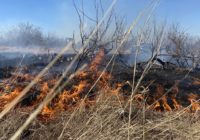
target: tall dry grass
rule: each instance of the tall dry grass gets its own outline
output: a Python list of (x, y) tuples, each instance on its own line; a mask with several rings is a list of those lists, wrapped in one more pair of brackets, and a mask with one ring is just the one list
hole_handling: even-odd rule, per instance
[[(89, 109), (85, 109), (83, 108), (76, 110), (76, 114), (74, 115), (70, 112), (64, 112), (51, 121), (44, 123), (36, 119), (22, 134), (19, 139), (25, 139), (42, 140), (47, 139), (52, 140), (60, 138), (64, 140), (67, 139), (77, 139), (84, 140), (93, 139), (98, 140), (103, 139), (109, 139), (126, 140), (128, 136), (127, 129), (128, 122), (129, 118), (129, 108), (123, 109), (116, 95), (112, 95), (107, 92), (109, 91), (100, 91), (102, 92), (99, 97), (96, 104)], [(150, 111), (145, 112), (145, 120), (141, 117), (143, 114), (143, 110), (135, 108), (134, 103), (133, 104), (131, 115), (130, 135), (130, 139), (151, 139), (158, 140), (162, 139), (166, 140), (171, 139), (176, 139), (185, 140), (196, 139), (196, 140), (200, 139), (200, 124), (199, 114), (184, 114), (176, 119), (172, 119), (176, 113), (174, 112), (163, 112), (161, 113)], [(24, 113), (19, 110), (16, 110), (9, 113), (4, 120), (0, 120), (0, 136), (2, 140), (7, 139), (23, 124), (24, 120), (28, 115)], [(143, 135), (143, 128), (146, 131)], [(63, 131), (64, 126), (65, 126), (65, 130)]]
[[(1, 125), (0, 133), (1, 139), (7, 139), (11, 137), (13, 139), (52, 139), (79, 139), (83, 140), (94, 139), (160, 139), (200, 139), (200, 135), (199, 114), (189, 114), (182, 111), (172, 112), (164, 112), (160, 113), (136, 108), (132, 99), (137, 90), (138, 89), (143, 78), (150, 68), (153, 63), (153, 57), (152, 57), (139, 80), (133, 88), (130, 102), (124, 104), (120, 103), (116, 95), (109, 94), (108, 91), (102, 91), (98, 99), (96, 104), (89, 109), (85, 109), (82, 107), (72, 112), (64, 112), (51, 121), (46, 123), (43, 123), (35, 118), (39, 113), (44, 105), (48, 103), (52, 98), (47, 98), (38, 110), (37, 108), (31, 115), (24, 113), (19, 109), (11, 110), (19, 101), (22, 97), (37, 81), (37, 79), (25, 89), (21, 95), (2, 113), (0, 115), (0, 127)], [(133, 21), (132, 25), (130, 27), (126, 32), (127, 36), (122, 40), (120, 47), (125, 42), (141, 16), (140, 14), (137, 19)], [(46, 69), (45, 69), (40, 73), (39, 77), (43, 75)], [(159, 49), (161, 45), (162, 41), (161, 39), (158, 48)], [(108, 63), (109, 65), (114, 57), (114, 54), (112, 58)], [(54, 61), (49, 65), (50, 68), (53, 65)], [(60, 85), (60, 83), (57, 83), (55, 89)], [(5, 118), (5, 116), (10, 110), (10, 112)], [(53, 89), (51, 94), (53, 95), (54, 89)], [(108, 68), (106, 67), (104, 71)], [(117, 49), (115, 53), (116, 55)], [(98, 80), (94, 83), (98, 82)]]

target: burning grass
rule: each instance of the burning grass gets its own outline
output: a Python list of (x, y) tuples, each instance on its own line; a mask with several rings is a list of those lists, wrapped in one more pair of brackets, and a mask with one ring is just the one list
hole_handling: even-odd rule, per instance
[[(72, 113), (68, 112), (63, 112), (58, 115), (55, 119), (49, 122), (44, 123), (37, 119), (27, 128), (21, 136), (20, 139), (57, 139), (58, 137), (62, 137), (61, 139), (116, 139), (127, 139), (127, 131), (128, 119), (126, 116), (128, 111), (121, 108), (119, 101), (116, 95), (112, 95), (108, 96), (106, 92), (101, 92), (101, 96), (99, 96), (96, 103), (88, 109), (80, 109), (76, 110)], [(162, 112), (162, 113), (151, 111), (146, 111), (144, 116), (143, 110), (134, 107), (132, 111), (131, 130), (131, 139), (142, 139), (143, 137), (146, 139), (200, 139), (199, 126), (199, 114), (184, 113), (183, 115), (178, 117), (179, 111), (171, 112)], [(2, 139), (6, 139), (11, 136), (24, 121), (28, 114), (18, 109), (16, 109), (9, 113), (0, 123), (1, 126), (3, 126), (0, 131), (0, 135)]]
[[(104, 50), (100, 50), (93, 62), (89, 65), (88, 69), (78, 72), (68, 84), (67, 82), (63, 89), (57, 88), (58, 94), (49, 104), (45, 106), (29, 128), (23, 134), (20, 139), (55, 139), (59, 137), (63, 139), (127, 139), (128, 116), (131, 115), (131, 132), (130, 134), (131, 138), (139, 139), (143, 138), (150, 139), (171, 139), (175, 138), (186, 139), (199, 139), (200, 135), (198, 123), (199, 123), (200, 97), (200, 86), (198, 77), (189, 76), (183, 79), (185, 73), (180, 74), (164, 71), (162, 71), (159, 76), (157, 72), (149, 73), (144, 79), (133, 99), (133, 109), (130, 113), (129, 108), (130, 96), (132, 92), (131, 84), (129, 80), (133, 73), (126, 73), (127, 78), (122, 74), (117, 76), (113, 73), (105, 72), (92, 90), (91, 88), (102, 72), (98, 66), (102, 63), (104, 55)], [(6, 139), (12, 135), (20, 126), (28, 116), (45, 98), (58, 79), (53, 76), (52, 77), (39, 79), (37, 85), (33, 86), (23, 99), (17, 105), (0, 123), (3, 127), (0, 131), (0, 135), (2, 139)], [(6, 106), (10, 102), (19, 95), (22, 90), (34, 79), (34, 75), (16, 75), (2, 82), (0, 89), (1, 94), (0, 99), (0, 110), (2, 111)], [(123, 79), (122, 81), (112, 80), (116, 78)], [(63, 85), (68, 77), (62, 80)], [(140, 76), (139, 72), (136, 81)]]
[[(114, 77), (110, 73), (105, 73), (99, 81), (97, 85), (91, 90), (90, 89), (92, 85), (98, 78), (102, 71), (98, 71), (94, 65), (98, 65), (94, 62), (90, 65), (90, 69), (79, 72), (69, 83), (67, 83), (64, 89), (60, 90), (58, 95), (45, 107), (39, 116), (46, 119), (55, 117), (59, 113), (63, 111), (72, 111), (76, 108), (80, 106), (80, 104), (84, 102), (85, 107), (89, 107), (92, 105), (94, 105), (99, 95), (98, 91), (107, 90), (108, 94), (114, 94), (118, 96), (120, 101), (124, 103), (128, 103), (129, 98), (131, 94), (131, 86), (130, 82), (123, 82), (109, 83), (109, 80)], [(185, 111), (190, 112), (195, 112), (200, 110), (199, 94), (200, 90), (200, 85), (197, 80), (191, 78), (187, 78), (183, 80), (179, 79), (173, 80), (166, 79), (160, 75), (156, 80), (150, 78), (144, 79), (143, 86), (139, 89), (137, 93), (134, 97), (134, 101), (138, 103), (137, 108), (143, 108), (143, 103), (145, 103), (145, 108), (148, 110), (154, 110), (159, 112), (179, 110), (185, 108)], [(24, 108), (28, 107), (33, 109), (39, 105), (42, 100), (46, 97), (52, 87), (56, 83), (57, 79), (40, 79), (37, 85), (33, 87), (23, 99), (19, 103), (16, 108)], [(9, 102), (10, 103), (22, 91), (33, 78), (33, 76), (27, 75), (22, 75), (24, 76), (19, 76), (14, 80), (13, 84), (6, 84), (1, 88), (0, 105), (0, 109), (3, 110)], [(10, 78), (9, 81), (13, 81)], [(95, 60), (99, 60), (99, 58)]]
[[(107, 88), (107, 82), (110, 78), (110, 74), (106, 73), (105, 73), (93, 90), (89, 91), (92, 85), (98, 78), (101, 73), (101, 72), (97, 70), (98, 66), (101, 62), (104, 55), (104, 50), (100, 50), (96, 57), (90, 65), (88, 70), (82, 71), (77, 73), (77, 74), (70, 83), (67, 83), (65, 87), (62, 89), (58, 88), (59, 92), (59, 93), (48, 105), (44, 107), (40, 115), (39, 116), (46, 119), (54, 117), (55, 115), (61, 111), (72, 110), (77, 107), (78, 107), (80, 103), (84, 100), (85, 107), (89, 106), (95, 102), (96, 95), (95, 91), (99, 91), (102, 88)], [(17, 107), (30, 107), (34, 108), (39, 105), (42, 100), (47, 96), (51, 89), (58, 79), (40, 79), (37, 84), (37, 85), (33, 87), (21, 101), (18, 105)], [(22, 92), (23, 88), (25, 88), (29, 82), (33, 80), (34, 77), (29, 75), (25, 75), (14, 77), (7, 81), (14, 81), (13, 85), (9, 85), (5, 82), (4, 86), (6, 86), (6, 88), (2, 89), (2, 94), (0, 98), (0, 109), (3, 110), (6, 106), (9, 103)], [(66, 79), (64, 79), (62, 83), (63, 84), (64, 83)]]

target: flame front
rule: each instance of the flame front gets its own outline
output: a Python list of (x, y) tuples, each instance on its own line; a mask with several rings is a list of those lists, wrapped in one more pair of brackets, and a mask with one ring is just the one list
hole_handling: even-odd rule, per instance
[[(78, 72), (75, 76), (59, 93), (49, 104), (44, 107), (39, 117), (46, 120), (46, 119), (53, 118), (58, 114), (63, 111), (71, 111), (80, 106), (81, 102), (84, 107), (88, 107), (94, 104), (98, 96), (97, 92), (101, 90), (108, 90), (106, 91), (114, 94), (114, 95), (119, 97), (120, 102), (125, 102), (129, 99), (131, 91), (126, 91), (127, 85), (125, 90), (121, 90), (125, 83), (112, 83), (112, 87), (108, 82), (112, 77), (110, 73), (106, 72), (102, 76), (97, 84), (92, 91), (88, 92), (92, 86), (102, 73), (99, 68), (102, 63), (105, 53), (104, 49), (100, 49), (99, 52), (89, 66), (89, 69)], [(155, 88), (151, 90), (146, 94), (142, 94), (138, 91), (134, 97), (134, 101), (136, 101), (138, 106), (136, 107), (140, 108), (144, 107), (144, 103), (147, 110), (164, 111), (169, 111), (178, 110), (184, 107), (183, 103), (181, 101), (177, 96), (183, 96), (178, 86), (180, 81), (174, 81), (174, 85), (172, 85), (172, 88), (166, 88), (164, 84), (156, 84)], [(34, 79), (34, 76), (29, 75), (20, 75), (12, 77), (10, 81), (13, 81), (12, 84), (8, 84), (4, 83), (4, 88), (0, 88), (0, 111), (2, 111), (6, 106), (9, 103), (18, 96), (23, 89)], [(32, 88), (17, 106), (18, 107), (35, 107), (39, 105), (49, 93), (51, 89), (55, 84), (57, 80), (56, 78), (51, 78), (47, 80), (39, 79), (37, 85)], [(195, 112), (200, 110), (199, 95), (194, 93), (189, 93), (187, 99), (189, 103), (190, 107), (190, 112)], [(200, 85), (198, 81), (194, 81), (191, 85), (195, 86)]]
[[(72, 110), (77, 107), (78, 107), (85, 97), (87, 98), (84, 102), (84, 106), (89, 106), (95, 102), (96, 94), (95, 96), (94, 91), (89, 92), (88, 94), (90, 87), (91, 89), (92, 85), (98, 78), (102, 71), (98, 71), (98, 66), (102, 63), (104, 55), (104, 49), (100, 49), (93, 61), (92, 61), (90, 65), (89, 70), (85, 71), (78, 72), (78, 73), (66, 87), (60, 91), (60, 92), (49, 104), (44, 107), (39, 117), (46, 119), (52, 118), (61, 111)], [(27, 107), (34, 106), (32, 107), (39, 105), (44, 99), (48, 94), (50, 90), (56, 82), (58, 80), (54, 79), (50, 79), (46, 81), (44, 81), (40, 79), (37, 84), (37, 85), (32, 88), (27, 94), (23, 100)], [(1, 93), (0, 100), (0, 110), (3, 110), (6, 106), (9, 103), (15, 98), (19, 95), (22, 90), (26, 85), (26, 84), (21, 87), (19, 85), (22, 83), (30, 82), (34, 78), (33, 76), (25, 75), (19, 75), (16, 77), (11, 78), (14, 79), (15, 83), (13, 86), (9, 86), (5, 83), (6, 87)], [(94, 88), (96, 89), (94, 90), (100, 90), (107, 85), (106, 83), (109, 79), (110, 77), (108, 73), (105, 73), (98, 83)], [(19, 106), (21, 106), (21, 103), (19, 103)], [(11, 88), (14, 87), (14, 89)], [(8, 92), (3, 92), (6, 91)]]

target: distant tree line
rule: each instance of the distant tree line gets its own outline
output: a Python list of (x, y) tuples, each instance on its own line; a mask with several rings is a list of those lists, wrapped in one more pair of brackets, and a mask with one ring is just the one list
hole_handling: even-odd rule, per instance
[(66, 45), (70, 39), (71, 38), (64, 38), (58, 37), (52, 33), (49, 33), (45, 34), (41, 29), (41, 28), (29, 23), (20, 23), (17, 27), (13, 28), (6, 32), (0, 35), (0, 45), (9, 46), (18, 46), (22, 47), (33, 46), (54, 47), (62, 47)]
[[(125, 51), (133, 49), (128, 53), (132, 53), (132, 55), (131, 59), (134, 59), (135, 56), (137, 51), (136, 51), (138, 48), (138, 56), (144, 49), (146, 53), (148, 53), (147, 57), (151, 58), (156, 56), (157, 57), (153, 59), (155, 60), (163, 60), (163, 62), (173, 63), (179, 67), (186, 68), (200, 68), (200, 37), (196, 36), (193, 36), (188, 33), (178, 24), (174, 24), (167, 26), (166, 27), (166, 23), (158, 23), (154, 22), (150, 22), (146, 28), (142, 28), (142, 29), (137, 31), (132, 37), (131, 42), (129, 40), (129, 43), (122, 48), (119, 52), (119, 54), (123, 54), (124, 52)], [(127, 63), (128, 61), (126, 58), (123, 62), (123, 63)], [(143, 55), (147, 55), (144, 52), (143, 53)], [(148, 61), (148, 58), (145, 60)], [(122, 57), (125, 55), (121, 55)]]
[[(73, 0), (74, 7), (76, 11), (79, 21), (79, 34), (81, 39), (81, 43), (77, 47), (76, 37), (75, 42), (72, 47), (75, 53), (80, 53), (77, 67), (78, 68), (83, 61), (87, 59), (89, 55), (93, 54), (101, 48), (105, 49), (107, 53), (113, 53), (116, 48), (120, 48), (117, 50), (117, 54), (119, 57), (114, 61), (120, 61), (127, 66), (133, 66), (133, 63), (129, 64), (129, 59), (137, 59), (137, 55), (141, 55), (144, 48), (149, 51), (146, 52), (148, 53), (146, 61), (153, 60), (162, 60), (168, 64), (172, 63), (180, 67), (185, 67), (200, 68), (200, 38), (189, 35), (179, 24), (168, 25), (165, 23), (158, 23), (153, 19), (146, 19), (146, 22), (140, 24), (131, 34), (123, 44), (120, 43), (125, 39), (127, 26), (126, 20), (123, 16), (119, 16), (114, 9), (111, 12), (95, 32), (93, 36), (89, 38), (95, 28), (99, 24), (101, 19), (105, 12), (104, 8), (105, 8), (101, 0), (94, 1), (94, 16), (89, 16), (85, 7), (84, 0), (79, 1)], [(90, 31), (89, 31), (83, 27), (87, 22), (89, 26)], [(131, 57), (123, 58), (127, 54), (131, 54)], [(79, 52), (81, 46), (82, 50), (81, 52)]]

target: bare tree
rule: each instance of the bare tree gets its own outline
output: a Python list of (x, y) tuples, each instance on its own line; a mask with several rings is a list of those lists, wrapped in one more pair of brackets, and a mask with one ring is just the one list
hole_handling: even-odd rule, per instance
[(68, 41), (63, 38), (57, 37), (55, 34), (51, 33), (44, 33), (41, 28), (34, 25), (30, 23), (21, 23), (15, 27), (4, 33), (4, 36), (0, 42), (0, 45), (5, 44), (3, 45), (18, 46), (25, 47), (36, 46), (40, 46), (48, 49), (54, 47), (62, 47), (66, 45)]
[(172, 57), (180, 67), (185, 67), (189, 66), (188, 62), (187, 57), (189, 51), (189, 47), (187, 45), (188, 38), (188, 34), (183, 30), (180, 29), (179, 25), (173, 25), (170, 30), (168, 34), (168, 40), (169, 38), (168, 42), (169, 40), (167, 47), (166, 45), (166, 50), (168, 54), (172, 56)]
[[(81, 45), (82, 49), (77, 62), (77, 67), (76, 65), (75, 72), (80, 66), (80, 65), (97, 51), (101, 48), (103, 48), (108, 52), (110, 51), (120, 37), (121, 27), (120, 22), (119, 24), (113, 23), (115, 15), (114, 14), (114, 10), (110, 13), (106, 19), (102, 22), (100, 26), (98, 26), (101, 18), (103, 17), (104, 13), (104, 8), (103, 4), (101, 0), (95, 0), (94, 3), (94, 10), (95, 16), (91, 17), (87, 15), (84, 8), (84, 4), (83, 0), (81, 0), (81, 4), (80, 9), (77, 4), (74, 0), (73, 1), (73, 3), (77, 14), (79, 19), (79, 32), (81, 40)], [(86, 21), (90, 21), (90, 22), (94, 23), (89, 25), (91, 25), (89, 31), (84, 29), (84, 26)], [(89, 36), (95, 27), (99, 27), (96, 31), (94, 35), (90, 38), (89, 43), (84, 43), (89, 40)], [(73, 46), (74, 51), (77, 53), (80, 52), (77, 50), (81, 48)], [(112, 29), (111, 27), (112, 24)]]
[(191, 64), (191, 67), (194, 69), (199, 67), (200, 57), (200, 42), (199, 38), (191, 37), (190, 37), (187, 42), (187, 47), (188, 45), (187, 50), (187, 58)]
[[(137, 51), (137, 55), (144, 55), (145, 52), (145, 56), (141, 56), (144, 61), (147, 60), (143, 64), (147, 63), (152, 57), (154, 57), (153, 60), (157, 60), (159, 55), (160, 55), (160, 50), (163, 49), (164, 49), (166, 37), (164, 36), (164, 32), (166, 24), (164, 23), (157, 24), (155, 21), (152, 24), (148, 23), (149, 24), (141, 28), (135, 33), (133, 35), (127, 44), (127, 47), (132, 49), (130, 53), (134, 56), (128, 59), (136, 59), (135, 56)], [(162, 40), (162, 45), (160, 49), (160, 46), (161, 40)], [(137, 61), (137, 64), (140, 65), (140, 62)], [(163, 37), (165, 39), (162, 39)], [(125, 61), (122, 62), (125, 63)]]
[[(150, 43), (149, 47), (151, 52), (151, 57), (152, 57), (157, 53), (158, 53), (158, 49), (160, 44), (160, 40), (161, 40), (163, 33), (164, 35), (164, 30), (166, 26), (166, 24), (164, 23), (159, 24), (159, 25), (155, 22), (154, 21), (152, 30), (148, 30), (148, 31), (150, 34), (147, 39), (146, 39), (147, 41), (149, 37), (150, 42), (149, 45)], [(161, 46), (161, 50), (163, 47), (165, 46)], [(160, 54), (156, 54), (158, 55)], [(164, 40), (165, 42), (165, 39)], [(164, 45), (164, 42), (163, 43)]]

